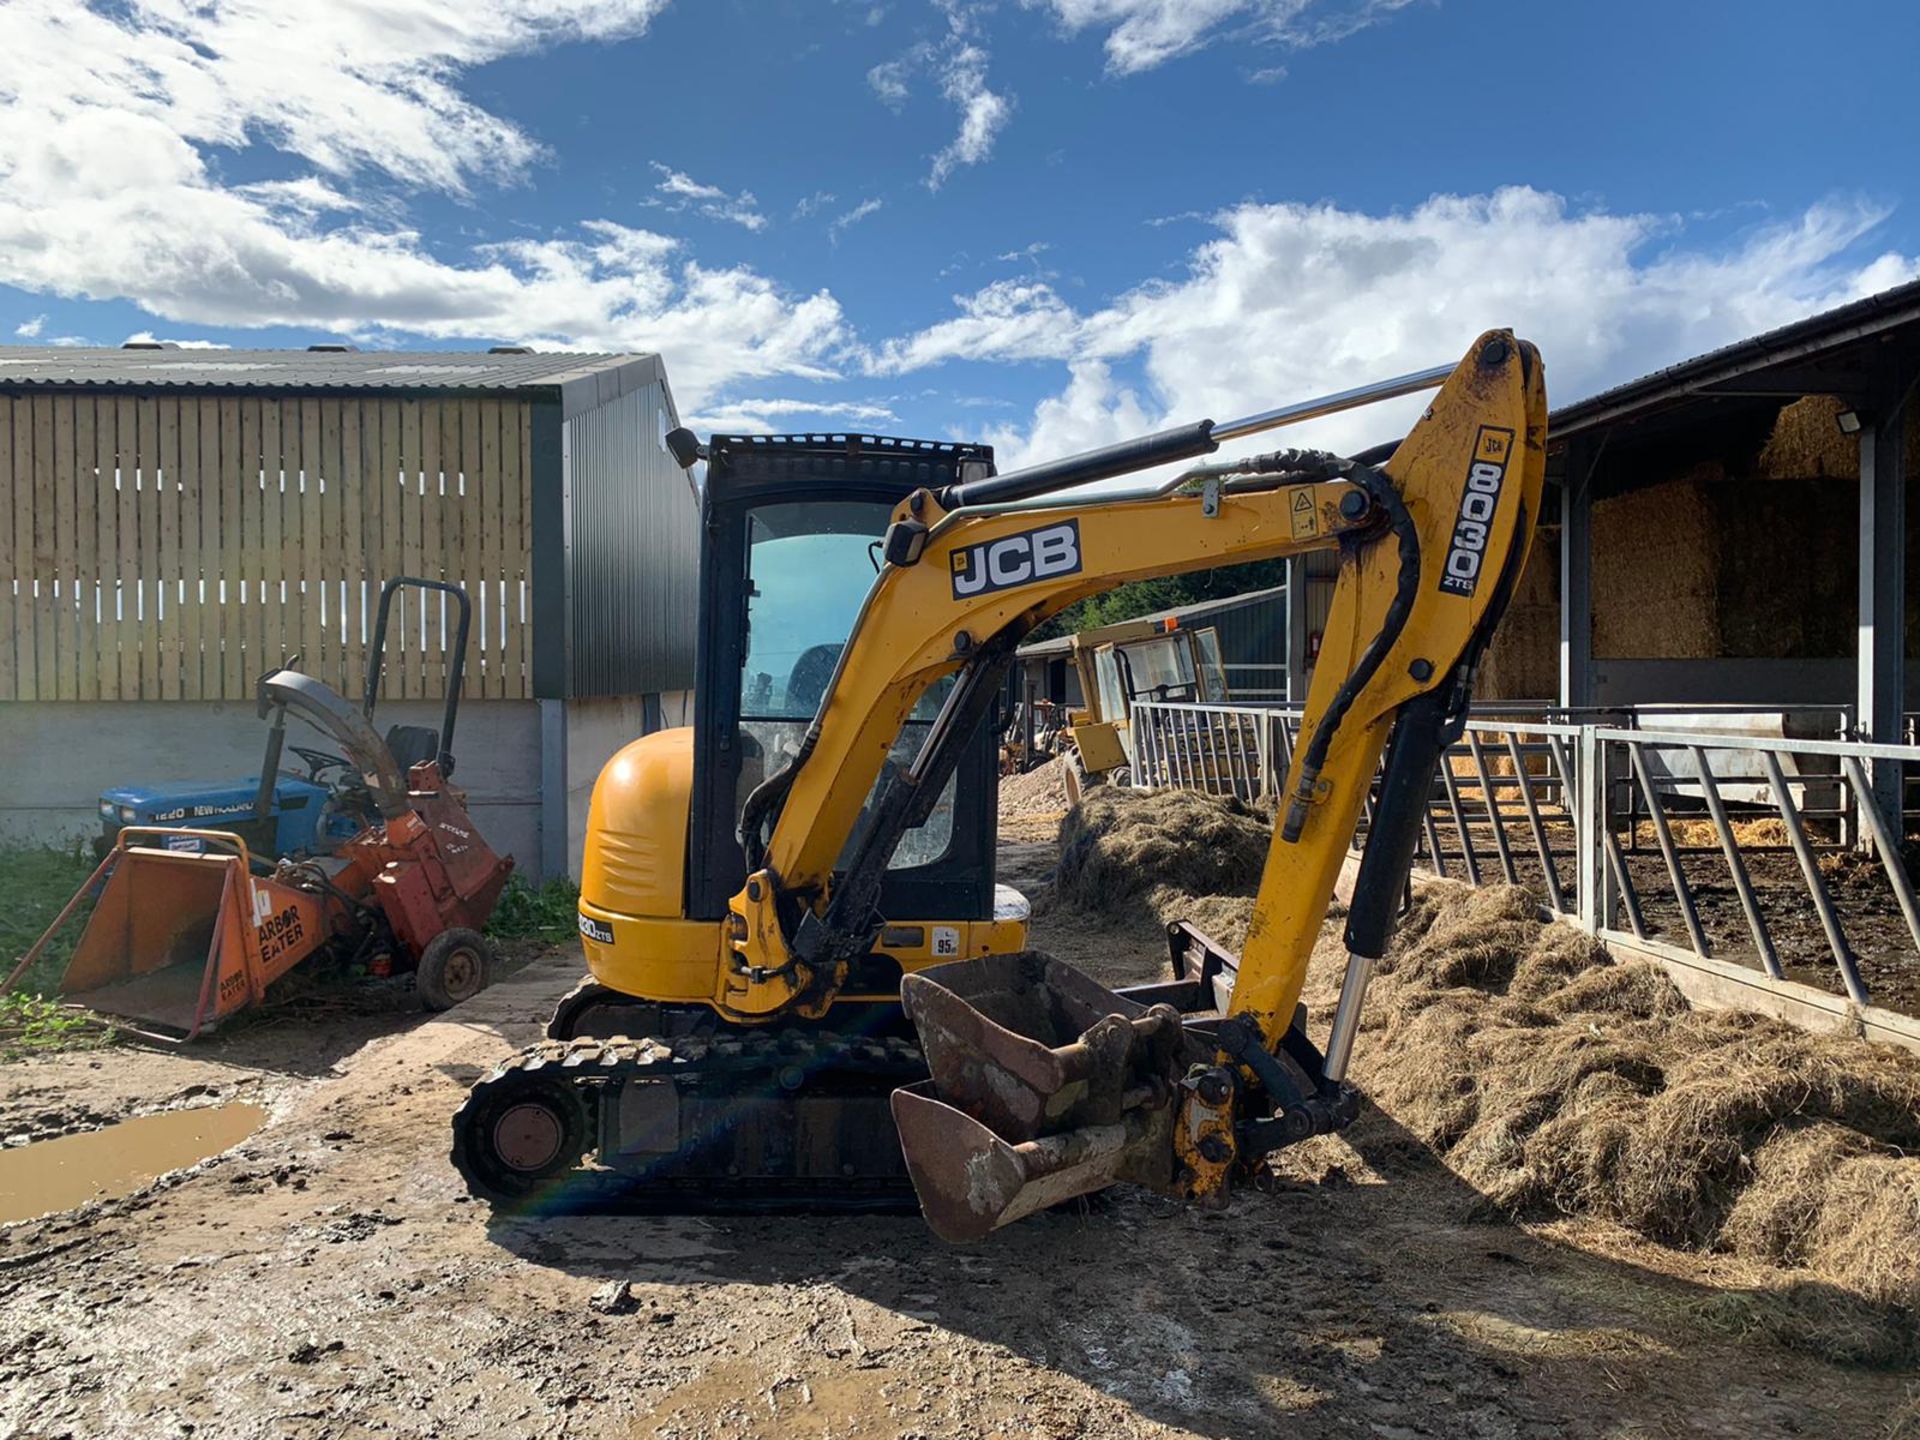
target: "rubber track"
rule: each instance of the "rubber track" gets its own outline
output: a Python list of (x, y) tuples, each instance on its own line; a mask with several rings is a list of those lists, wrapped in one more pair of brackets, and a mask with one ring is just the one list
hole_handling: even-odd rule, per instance
[[(867, 1037), (793, 1028), (722, 1032), (713, 1036), (588, 1038), (540, 1042), (507, 1059), (474, 1086), (453, 1118), (453, 1162), (477, 1198), (490, 1199), (471, 1165), (466, 1121), (482, 1098), (517, 1075), (560, 1069), (586, 1090), (592, 1133), (597, 1136), (597, 1108), (601, 1096), (629, 1080), (671, 1078), (675, 1082), (766, 1075), (770, 1070), (799, 1065), (814, 1081), (825, 1075), (860, 1077), (888, 1090), (927, 1078), (925, 1061), (916, 1043), (899, 1037)], [(531, 1200), (495, 1203), (495, 1208), (604, 1213), (752, 1213), (910, 1211), (916, 1207), (907, 1176), (822, 1179), (785, 1176), (646, 1177), (585, 1165), (561, 1177)]]

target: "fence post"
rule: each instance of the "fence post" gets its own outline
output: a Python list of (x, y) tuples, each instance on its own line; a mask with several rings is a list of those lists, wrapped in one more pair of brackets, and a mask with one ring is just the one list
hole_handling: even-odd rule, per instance
[(1610, 924), (1611, 918), (1604, 853), (1606, 827), (1605, 804), (1604, 750), (1594, 725), (1580, 725), (1576, 751), (1578, 797), (1574, 808), (1577, 910), (1580, 926), (1591, 934)]

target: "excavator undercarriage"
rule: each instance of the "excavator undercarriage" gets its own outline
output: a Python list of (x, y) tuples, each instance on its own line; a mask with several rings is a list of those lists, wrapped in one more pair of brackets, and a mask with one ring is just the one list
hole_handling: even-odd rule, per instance
[[(695, 728), (635, 741), (602, 772), (590, 812), (579, 926), (592, 980), (560, 1004), (549, 1037), (478, 1083), (454, 1121), (454, 1159), (474, 1191), (498, 1204), (855, 1209), (918, 1202), (936, 1234), (959, 1242), (1120, 1180), (1212, 1205), (1278, 1148), (1351, 1123), (1360, 1101), (1345, 1076), (1368, 979), (1391, 931), (1439, 756), (1464, 721), (1475, 669), (1525, 562), (1544, 484), (1545, 382), (1533, 347), (1494, 330), (1457, 365), (1215, 426), (1211, 421), (998, 477), (983, 448), (898, 442), (669, 439), (685, 463), (707, 458), (709, 559)], [(1071, 603), (1129, 580), (1330, 548), (1342, 558), (1333, 606), (1243, 954), (1236, 958), (1187, 925), (1171, 928), (1172, 980), (1115, 992), (1027, 946), (1025, 902), (993, 887), (992, 712), (1019, 640)], [(1438, 384), (1439, 391), (1405, 440), (1377, 463), (1300, 449), (1196, 465), (1136, 491), (1088, 494), (1073, 487), (1200, 457), (1246, 434)], [(1348, 972), (1330, 1035), (1316, 1047), (1298, 1005), (1307, 963), (1368, 800), (1365, 841), (1347, 921)]]

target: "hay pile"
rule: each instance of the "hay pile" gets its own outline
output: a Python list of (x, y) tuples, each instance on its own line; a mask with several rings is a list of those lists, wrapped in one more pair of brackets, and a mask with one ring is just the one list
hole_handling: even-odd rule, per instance
[[(1839, 1358), (1888, 1366), (1920, 1361), (1920, 1163), (1920, 1103), (1920, 1058), (1841, 1036), (1816, 1036), (1754, 1014), (1695, 1012), (1656, 964), (1618, 960), (1575, 928), (1541, 921), (1535, 900), (1521, 888), (1437, 882), (1421, 888), (1372, 984), (1354, 1076), (1381, 1112), (1441, 1156), (1499, 1215), (1533, 1222), (1598, 1216), (1665, 1245), (1735, 1257), (1763, 1274), (1760, 1289), (1723, 1293), (1740, 1327)], [(1062, 827), (1063, 852), (1050, 902), (1100, 920), (1159, 921), (1186, 917), (1232, 948), (1241, 945), (1268, 842), (1268, 821), (1239, 802), (1179, 792), (1095, 791)], [(1316, 961), (1315, 987), (1325, 999), (1342, 960), (1332, 931)]]
[(1048, 820), (1057, 821), (1070, 809), (1063, 776), (1067, 758), (1058, 756), (1024, 773), (1006, 776), (999, 781), (998, 804), (1000, 818), (1021, 821)]
[(1184, 918), (1230, 949), (1241, 945), (1269, 845), (1271, 821), (1239, 800), (1176, 790), (1133, 791), (1102, 787), (1092, 791), (1060, 827), (1061, 856), (1049, 902), (1101, 920), (1125, 924), (1158, 923)]
[(1902, 1052), (1846, 1038), (1815, 1036), (1752, 1014), (1693, 1012), (1658, 966), (1617, 961), (1570, 927), (1542, 924), (1524, 890), (1441, 885), (1425, 888), (1404, 923), (1371, 995), (1357, 1075), (1379, 1105), (1440, 1154), (1500, 1212), (1519, 1219), (1600, 1216), (1668, 1245), (1720, 1252), (1803, 1272), (1775, 1336), (1869, 1363), (1900, 1364), (1920, 1358), (1920, 1160), (1907, 1155), (1920, 1146), (1920, 1062)]
[(1723, 477), (1720, 467), (1709, 463), (1663, 483), (1597, 500), (1592, 513), (1593, 553), (1607, 557), (1593, 575), (1593, 652), (1599, 657), (1704, 658), (1722, 654), (1718, 613), (1719, 555), (1714, 543), (1716, 512), (1710, 489)]

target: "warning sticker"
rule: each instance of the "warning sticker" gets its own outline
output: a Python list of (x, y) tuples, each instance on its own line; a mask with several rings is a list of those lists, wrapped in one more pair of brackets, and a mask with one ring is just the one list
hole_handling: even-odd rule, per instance
[(1306, 488), (1295, 489), (1289, 505), (1292, 538), (1296, 540), (1311, 539), (1319, 533), (1319, 518), (1314, 503), (1313, 492)]
[(956, 958), (961, 954), (959, 930), (955, 927), (935, 926), (931, 930), (931, 954), (936, 958)]

